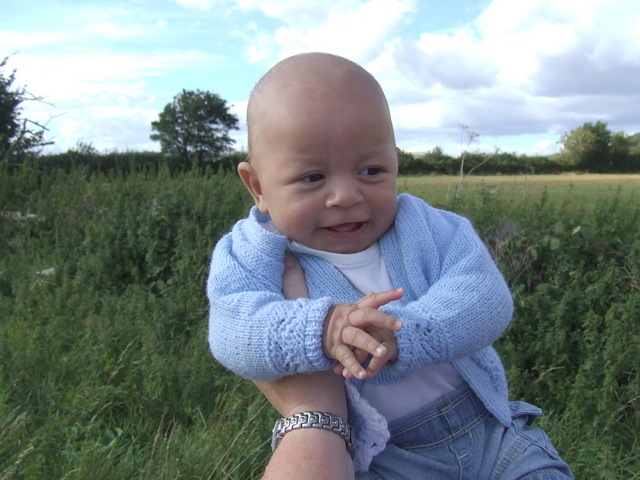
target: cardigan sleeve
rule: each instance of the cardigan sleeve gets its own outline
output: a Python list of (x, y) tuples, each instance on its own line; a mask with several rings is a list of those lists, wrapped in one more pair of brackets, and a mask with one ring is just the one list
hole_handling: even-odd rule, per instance
[(325, 316), (334, 302), (329, 298), (286, 300), (282, 293), (283, 258), (286, 246), (286, 238), (265, 231), (255, 220), (247, 219), (237, 223), (231, 232), (222, 238), (214, 249), (207, 284), (207, 293), (210, 303), (209, 328), (209, 343), (213, 356), (223, 365), (239, 375), (254, 380), (273, 380), (297, 373), (325, 370), (331, 367), (334, 362), (325, 357), (322, 350), (322, 335)]
[(395, 287), (405, 287), (405, 297), (401, 303), (380, 307), (383, 311), (402, 320), (404, 326), (396, 335), (399, 353), (397, 361), (386, 366), (376, 382), (385, 383), (398, 380), (410, 372), (427, 365), (451, 362), (474, 354), (493, 343), (508, 326), (513, 312), (513, 302), (509, 288), (488, 251), (468, 220), (456, 214), (436, 209), (415, 198), (401, 195), (395, 227), (383, 239), (383, 248), (390, 275)]

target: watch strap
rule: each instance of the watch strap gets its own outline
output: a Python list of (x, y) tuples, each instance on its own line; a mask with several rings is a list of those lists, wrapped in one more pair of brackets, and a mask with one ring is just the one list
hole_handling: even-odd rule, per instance
[(274, 451), (285, 434), (291, 431), (304, 428), (318, 428), (331, 431), (342, 437), (351, 456), (353, 459), (355, 452), (355, 448), (353, 442), (353, 436), (352, 427), (340, 417), (327, 412), (315, 411), (305, 411), (293, 415), (289, 417), (279, 419), (275, 423), (272, 436), (272, 451)]

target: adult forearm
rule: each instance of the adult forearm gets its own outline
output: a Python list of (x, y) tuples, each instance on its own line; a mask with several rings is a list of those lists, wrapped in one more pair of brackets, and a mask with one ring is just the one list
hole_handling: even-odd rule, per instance
[[(346, 480), (354, 478), (354, 470), (352, 461), (343, 438), (332, 431), (314, 428), (306, 428), (288, 432), (280, 441), (265, 472), (264, 480), (286, 479), (325, 480)], [(344, 379), (330, 371), (311, 374), (300, 374), (288, 377), (272, 382), (255, 382), (256, 385), (280, 414), (285, 417), (306, 411), (321, 411), (331, 413), (347, 420), (346, 394), (344, 388)]]
[(331, 413), (347, 420), (346, 394), (344, 387), (344, 379), (330, 371), (324, 371), (311, 374), (300, 374), (287, 377), (271, 382), (254, 382), (271, 404), (284, 418), (305, 411), (312, 411), (316, 410)]
[(301, 429), (290, 432), (281, 440), (266, 469), (263, 480), (350, 480), (354, 478), (354, 470), (351, 458), (345, 447), (345, 442), (341, 437), (330, 431), (318, 429)]

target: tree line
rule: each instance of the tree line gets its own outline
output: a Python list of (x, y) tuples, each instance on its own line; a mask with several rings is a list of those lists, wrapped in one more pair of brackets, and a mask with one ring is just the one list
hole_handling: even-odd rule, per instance
[[(54, 143), (46, 139), (47, 127), (22, 116), (22, 105), (28, 101), (43, 101), (23, 88), (14, 88), (15, 70), (8, 74), (3, 72), (8, 59), (4, 58), (0, 64), (0, 162), (15, 165), (28, 161), (46, 171), (58, 168), (68, 169), (81, 165), (92, 171), (118, 170), (123, 172), (168, 166), (171, 171), (181, 171), (197, 168), (215, 173), (235, 171), (235, 166), (245, 158), (245, 153), (234, 151), (234, 142), (229, 135), (229, 131), (238, 129), (238, 117), (230, 112), (230, 106), (218, 95), (208, 91), (182, 89), (151, 124), (151, 139), (160, 143), (160, 152), (114, 152), (100, 153), (89, 144), (79, 143), (65, 153), (43, 154), (42, 147)], [(402, 152), (399, 159), (399, 174), (404, 175), (460, 175), (462, 180), (467, 174), (550, 174), (571, 171), (594, 173), (640, 173), (640, 133), (630, 136), (622, 132), (612, 132), (604, 121), (587, 122), (562, 136), (559, 142), (562, 147), (561, 152), (551, 155), (528, 155), (496, 151), (492, 153), (473, 152), (467, 147), (480, 135), (461, 125), (469, 141), (459, 157), (449, 156), (439, 147), (422, 154)]]
[(439, 146), (429, 152), (417, 155), (406, 152), (401, 153), (399, 161), (400, 175), (427, 175), (431, 174), (450, 175), (458, 175), (464, 158), (464, 171), (485, 175), (506, 174), (510, 175), (523, 174), (554, 174), (566, 172), (603, 173), (640, 173), (640, 133), (628, 137), (622, 132), (613, 133), (604, 122), (599, 121), (595, 123), (587, 122), (563, 136), (560, 142), (562, 148), (560, 152), (552, 155), (531, 155), (497, 151), (492, 153), (466, 151), (460, 156), (456, 157), (445, 154)]

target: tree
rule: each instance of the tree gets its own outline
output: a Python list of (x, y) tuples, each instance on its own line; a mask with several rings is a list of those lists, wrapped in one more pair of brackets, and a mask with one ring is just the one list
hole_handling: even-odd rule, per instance
[(181, 93), (175, 96), (172, 102), (166, 105), (159, 115), (159, 119), (151, 123), (152, 130), (157, 133), (152, 133), (150, 138), (155, 141), (160, 141), (162, 153), (176, 156), (186, 161), (202, 161), (206, 159), (214, 159), (229, 151), (234, 142), (228, 135), (229, 130), (238, 128), (238, 119), (236, 115), (229, 113), (227, 102), (214, 93), (198, 90), (187, 90), (183, 89)]
[(629, 147), (630, 153), (640, 153), (640, 133), (636, 133), (628, 137)]
[(563, 153), (576, 168), (587, 171), (599, 173), (622, 169), (626, 161), (630, 147), (630, 143), (622, 132), (613, 135), (606, 123), (599, 121), (594, 124), (590, 122), (586, 122), (581, 126), (562, 136), (561, 141), (563, 145)]
[(8, 75), (3, 74), (2, 69), (7, 65), (8, 57), (5, 57), (0, 63), (0, 162), (4, 162), (14, 155), (21, 154), (33, 149), (54, 143), (45, 139), (44, 135), (46, 130), (46, 126), (21, 116), (22, 111), (21, 104), (26, 101), (42, 101), (42, 98), (31, 95), (24, 87), (13, 90), (12, 86), (15, 79), (15, 70)]

